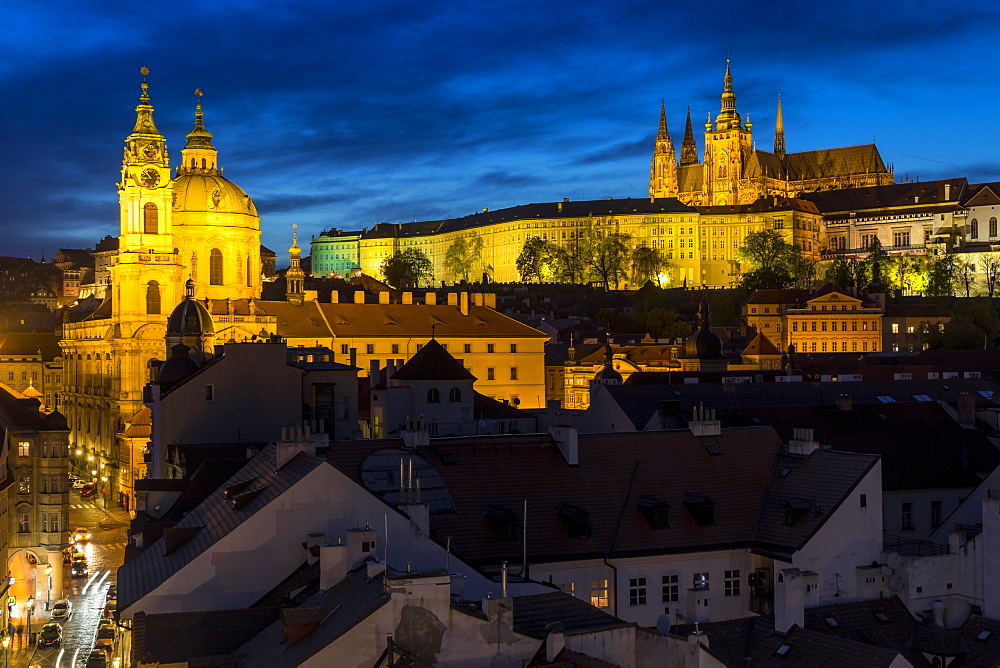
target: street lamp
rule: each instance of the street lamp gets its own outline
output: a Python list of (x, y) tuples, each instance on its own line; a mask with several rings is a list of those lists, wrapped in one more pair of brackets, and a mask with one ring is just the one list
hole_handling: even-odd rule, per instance
[(52, 584), (52, 565), (47, 563), (45, 570), (47, 577), (47, 591), (46, 610), (50, 609), (51, 590)]
[(34, 603), (33, 597), (29, 597), (26, 603), (27, 634), (28, 643), (30, 644), (32, 636), (31, 629), (32, 629), (31, 622), (32, 610)]
[(5, 668), (9, 668), (9, 655), (8, 650), (11, 640), (10, 636), (5, 633), (4, 637), (0, 643), (2, 643), (4, 658)]

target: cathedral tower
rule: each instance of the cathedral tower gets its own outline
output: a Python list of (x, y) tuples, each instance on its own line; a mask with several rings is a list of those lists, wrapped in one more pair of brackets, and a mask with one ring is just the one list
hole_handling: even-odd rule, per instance
[(684, 136), (681, 147), (680, 166), (698, 165), (698, 158), (697, 149), (692, 127), (690, 109), (688, 105)]
[(677, 168), (674, 147), (667, 126), (664, 102), (661, 99), (661, 109), (658, 133), (656, 139), (650, 174), (650, 197), (656, 198), (663, 197), (676, 197), (678, 193)]
[(293, 224), (293, 245), (289, 248), (290, 264), (285, 276), (286, 280), (286, 299), (288, 303), (301, 306), (304, 302), (304, 281), (305, 275), (301, 267), (301, 250), (297, 244), (297, 224)]
[(707, 200), (706, 205), (732, 205), (741, 203), (740, 198), (739, 182), (743, 175), (752, 147), (751, 125), (749, 121), (744, 124), (736, 108), (736, 96), (733, 90), (730, 66), (728, 60), (721, 99), (721, 108), (713, 126), (710, 119), (706, 125), (705, 144), (705, 170), (704, 177)]
[(774, 153), (779, 159), (783, 159), (786, 151), (781, 98), (779, 92), (777, 100), (777, 106), (776, 123), (774, 141)]

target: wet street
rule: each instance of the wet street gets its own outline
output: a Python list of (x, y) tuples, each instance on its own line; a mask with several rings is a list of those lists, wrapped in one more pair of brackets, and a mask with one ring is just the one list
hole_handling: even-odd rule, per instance
[[(92, 540), (78, 544), (78, 548), (87, 558), (90, 574), (86, 577), (71, 577), (66, 565), (66, 596), (72, 604), (72, 614), (69, 620), (60, 622), (63, 628), (62, 645), (52, 648), (40, 648), (28, 641), (27, 632), (15, 636), (4, 665), (13, 668), (74, 668), (84, 665), (93, 646), (98, 624), (102, 617), (108, 588), (116, 582), (117, 569), (123, 562), (128, 522), (128, 514), (115, 506), (104, 510), (102, 500), (81, 499), (78, 494), (72, 494), (70, 504), (70, 528), (86, 527), (93, 533)], [(49, 619), (46, 600), (38, 600), (36, 604), (31, 626), (36, 634)], [(117, 642), (113, 656), (118, 656), (120, 649)]]

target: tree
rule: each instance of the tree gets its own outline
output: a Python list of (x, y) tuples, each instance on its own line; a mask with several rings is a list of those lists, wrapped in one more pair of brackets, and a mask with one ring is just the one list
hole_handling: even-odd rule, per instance
[(955, 265), (955, 275), (960, 287), (964, 289), (966, 299), (971, 296), (972, 288), (975, 283), (975, 265), (967, 260), (960, 258), (956, 258)]
[(444, 267), (458, 280), (468, 281), (476, 266), (481, 261), (483, 245), (482, 237), (474, 236), (470, 238), (460, 238), (455, 240), (446, 251), (444, 262)]
[(547, 256), (547, 243), (537, 236), (533, 236), (526, 240), (516, 260), (516, 266), (522, 282), (541, 281), (542, 269)]
[(752, 289), (788, 288), (795, 283), (796, 278), (793, 274), (793, 268), (805, 276), (811, 270), (816, 271), (809, 267), (801, 249), (797, 246), (787, 243), (782, 235), (774, 230), (763, 230), (747, 234), (737, 254), (738, 259), (749, 263), (753, 268), (744, 274), (741, 283), (745, 287)]
[(385, 258), (381, 266), (381, 272), (386, 283), (395, 288), (399, 288), (404, 276), (409, 276), (415, 286), (430, 285), (433, 281), (433, 265), (427, 255), (417, 248), (407, 248), (398, 251)]
[(544, 264), (544, 272), (553, 282), (574, 284), (579, 283), (584, 273), (580, 255), (575, 249), (569, 246), (562, 246), (549, 243)]
[(791, 252), (788, 263), (788, 268), (793, 284), (795, 288), (806, 289), (812, 287), (816, 280), (818, 273), (818, 262), (811, 258), (807, 257), (797, 247), (793, 246), (798, 252)]
[[(879, 277), (888, 290), (891, 285), (892, 279), (890, 275), (890, 270), (893, 264), (892, 258), (884, 248), (876, 235), (873, 239), (867, 250), (868, 255), (866, 264), (871, 278), (869, 282), (874, 281), (875, 277)], [(868, 284), (856, 286), (862, 288), (867, 288)]]
[(891, 271), (893, 278), (892, 282), (895, 287), (900, 290), (911, 293), (917, 290), (916, 283), (920, 269), (920, 261), (916, 256), (902, 255), (895, 258), (892, 264)]
[(955, 256), (951, 254), (945, 254), (933, 258), (929, 263), (926, 291), (929, 296), (951, 296), (954, 292), (957, 266)]
[(632, 250), (632, 265), (631, 278), (634, 286), (639, 287), (647, 281), (652, 281), (660, 287), (660, 275), (667, 270), (669, 264), (658, 250), (641, 246)]
[(977, 262), (981, 270), (986, 295), (992, 299), (1000, 287), (1000, 256), (992, 253), (984, 253), (979, 255)]
[(599, 237), (593, 244), (591, 254), (586, 261), (588, 266), (594, 275), (606, 289), (617, 289), (619, 283), (626, 275), (626, 266), (630, 253), (630, 235), (616, 232)]

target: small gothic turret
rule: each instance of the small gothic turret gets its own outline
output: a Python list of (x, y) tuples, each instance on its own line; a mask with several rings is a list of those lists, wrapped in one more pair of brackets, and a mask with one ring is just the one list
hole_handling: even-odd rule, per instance
[(786, 151), (781, 98), (779, 91), (777, 102), (777, 107), (776, 122), (774, 142), (774, 153), (779, 159), (784, 157)]
[(681, 146), (680, 166), (694, 165), (698, 164), (698, 159), (697, 148), (692, 127), (691, 119), (690, 106), (688, 106), (684, 136)]
[(217, 175), (221, 173), (218, 167), (218, 153), (212, 142), (212, 134), (205, 128), (201, 100), (203, 94), (200, 89), (196, 89), (194, 94), (197, 98), (194, 127), (186, 136), (187, 142), (182, 152), (182, 160), (178, 170), (178, 174), (206, 174)]
[(290, 266), (285, 275), (286, 281), (286, 299), (290, 304), (301, 305), (304, 303), (304, 283), (305, 275), (301, 267), (301, 250), (297, 244), (297, 224), (293, 224), (293, 245), (289, 248), (290, 262)]

